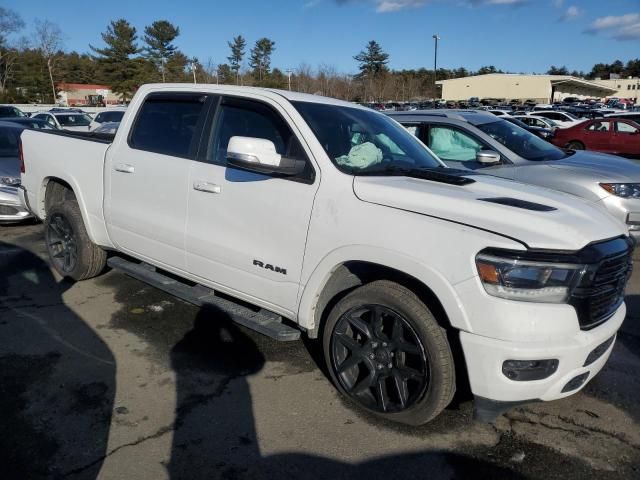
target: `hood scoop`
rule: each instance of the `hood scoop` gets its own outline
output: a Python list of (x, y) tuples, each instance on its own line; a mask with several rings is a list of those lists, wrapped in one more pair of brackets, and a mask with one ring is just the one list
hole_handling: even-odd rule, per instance
[(548, 212), (558, 210), (554, 207), (509, 197), (496, 197), (494, 198), (480, 198), (477, 200), (503, 205), (523, 209), (532, 211), (543, 212)]

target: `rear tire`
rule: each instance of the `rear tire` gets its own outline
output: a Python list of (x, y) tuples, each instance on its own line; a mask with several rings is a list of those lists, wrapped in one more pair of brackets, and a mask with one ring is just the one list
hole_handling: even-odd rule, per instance
[(341, 393), (364, 409), (388, 420), (411, 425), (421, 425), (435, 418), (451, 401), (455, 392), (455, 369), (453, 356), (444, 330), (437, 322), (428, 308), (412, 291), (401, 285), (387, 280), (378, 280), (360, 287), (348, 294), (335, 305), (329, 315), (323, 333), (323, 345), (325, 361), (333, 383)]
[(49, 257), (53, 266), (60, 275), (77, 280), (82, 280), (94, 277), (101, 273), (105, 266), (107, 257), (106, 252), (91, 241), (86, 230), (78, 204), (75, 200), (67, 200), (63, 202), (53, 205), (47, 213), (45, 224), (45, 240)]
[(585, 146), (582, 142), (578, 141), (572, 141), (567, 144), (567, 148), (573, 150), (585, 150)]

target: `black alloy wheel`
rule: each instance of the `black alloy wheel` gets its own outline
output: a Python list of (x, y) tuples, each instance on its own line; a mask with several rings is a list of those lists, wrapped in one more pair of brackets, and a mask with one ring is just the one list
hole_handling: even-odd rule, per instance
[(330, 347), (331, 366), (337, 379), (348, 396), (365, 407), (376, 412), (385, 413), (401, 412), (409, 408), (422, 398), (429, 385), (431, 372), (427, 353), (417, 333), (406, 318), (397, 312), (385, 306), (376, 304), (367, 304), (350, 309), (341, 316), (333, 329)]
[(75, 269), (78, 257), (78, 246), (72, 226), (69, 222), (63, 215), (56, 213), (51, 218), (48, 224), (46, 235), (47, 248), (54, 263), (56, 268), (61, 272), (70, 273)]

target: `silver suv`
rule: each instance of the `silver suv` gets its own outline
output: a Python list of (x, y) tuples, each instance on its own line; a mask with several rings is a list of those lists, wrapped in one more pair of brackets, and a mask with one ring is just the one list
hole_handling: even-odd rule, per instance
[(395, 112), (388, 115), (408, 129), (424, 143), (450, 167), (472, 170), (480, 170), (484, 173), (553, 189), (576, 195), (606, 207), (609, 212), (627, 224), (630, 232), (636, 239), (640, 239), (640, 166), (634, 162), (620, 157), (589, 151), (574, 151), (560, 149), (515, 125), (485, 112), (469, 110)]

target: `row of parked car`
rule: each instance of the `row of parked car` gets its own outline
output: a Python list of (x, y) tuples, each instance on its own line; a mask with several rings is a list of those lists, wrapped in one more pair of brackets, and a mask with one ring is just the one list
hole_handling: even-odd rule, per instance
[(79, 109), (67, 108), (53, 108), (47, 111), (37, 112), (30, 115), (11, 105), (0, 105), (0, 224), (19, 222), (31, 218), (31, 214), (21, 202), (18, 195), (18, 187), (20, 183), (20, 173), (18, 163), (18, 148), (20, 134), (26, 129), (34, 130), (67, 131), (78, 133), (89, 133), (93, 135), (114, 135), (125, 111), (124, 107), (106, 108), (97, 112), (92, 116)]

